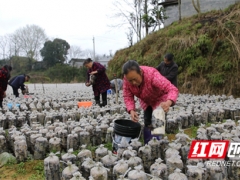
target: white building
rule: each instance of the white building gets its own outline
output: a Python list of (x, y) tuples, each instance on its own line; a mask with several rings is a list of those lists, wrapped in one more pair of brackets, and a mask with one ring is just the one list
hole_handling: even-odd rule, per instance
[[(86, 59), (81, 59), (73, 58), (69, 61), (69, 65), (77, 68), (83, 67), (83, 64)], [(107, 56), (103, 55), (105, 56), (100, 56), (96, 58), (96, 62), (98, 62), (106, 67), (108, 66), (108, 62), (114, 57), (110, 56)]]
[(108, 62), (114, 57), (110, 56), (102, 56), (100, 57), (95, 61), (98, 62), (106, 67), (108, 66)]
[(78, 68), (83, 67), (83, 64), (86, 59), (82, 59), (72, 58), (69, 62), (69, 64), (70, 66)]

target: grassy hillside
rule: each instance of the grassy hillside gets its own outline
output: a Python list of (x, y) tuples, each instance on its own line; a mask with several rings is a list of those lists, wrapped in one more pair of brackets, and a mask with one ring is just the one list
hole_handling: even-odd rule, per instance
[(236, 4), (222, 11), (213, 11), (189, 18), (184, 19), (180, 22), (176, 22), (169, 26), (154, 33), (149, 35), (141, 41), (129, 48), (119, 50), (114, 57), (109, 63), (108, 73), (110, 78), (115, 72), (119, 78), (121, 75), (121, 67), (128, 59), (135, 59), (142, 65), (146, 65), (156, 67), (163, 59), (164, 54), (171, 51), (175, 56), (175, 60), (179, 67), (179, 73), (178, 77), (179, 89), (181, 93), (204, 94), (225, 94), (229, 95), (240, 96), (239, 64), (240, 56), (240, 4)]

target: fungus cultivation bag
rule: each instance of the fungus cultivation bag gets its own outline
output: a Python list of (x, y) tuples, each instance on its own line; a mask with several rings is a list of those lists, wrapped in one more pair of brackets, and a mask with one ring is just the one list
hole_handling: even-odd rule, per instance
[(153, 135), (164, 135), (165, 133), (165, 123), (166, 125), (165, 117), (165, 113), (163, 109), (159, 106), (159, 107), (154, 110), (153, 109), (152, 118), (152, 124), (154, 128), (154, 130), (152, 132)]
[(128, 166), (127, 162), (123, 159), (119, 160), (115, 166), (113, 168), (113, 178), (115, 179), (119, 178), (121, 175), (125, 175), (123, 174), (128, 170)]
[(72, 178), (74, 173), (76, 173), (78, 171), (78, 167), (70, 162), (69, 160), (67, 163), (67, 167), (63, 170), (62, 174), (63, 180), (68, 180)]
[(81, 170), (83, 177), (88, 178), (90, 175), (90, 171), (95, 165), (95, 160), (94, 162), (91, 158), (87, 157), (84, 162), (83, 162), (81, 166)]
[(142, 172), (142, 166), (140, 165), (138, 166), (137, 166), (133, 169), (136, 169), (131, 171), (128, 173), (128, 178), (131, 180), (146, 180), (148, 179), (146, 174), (143, 170)]
[(59, 159), (54, 153), (50, 153), (49, 157), (45, 158), (44, 161), (44, 169), (46, 180), (52, 180), (61, 179), (60, 176), (60, 168)]
[(16, 158), (11, 154), (6, 152), (2, 153), (0, 155), (0, 167), (1, 167), (6, 164), (10, 162), (16, 162)]
[(83, 178), (81, 173), (77, 171), (77, 173), (76, 171), (73, 175), (73, 178), (69, 179), (72, 180), (86, 180), (84, 177)]
[(182, 174), (180, 169), (175, 169), (174, 173), (173, 173), (168, 176), (168, 180), (187, 180), (189, 179), (185, 176), (187, 175), (184, 175), (183, 172)]
[(86, 157), (92, 158), (92, 152), (90, 150), (86, 149), (86, 145), (82, 145), (81, 147), (81, 151), (78, 153), (77, 158), (81, 165), (84, 161), (84, 159), (88, 158)]
[(108, 180), (108, 177), (107, 168), (103, 167), (102, 163), (99, 162), (95, 165), (97, 166), (91, 169), (90, 174), (93, 178), (95, 180)]

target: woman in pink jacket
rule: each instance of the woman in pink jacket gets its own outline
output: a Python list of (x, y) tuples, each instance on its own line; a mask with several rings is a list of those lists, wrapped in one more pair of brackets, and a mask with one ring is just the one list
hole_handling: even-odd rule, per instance
[(145, 145), (152, 137), (151, 132), (151, 128), (152, 111), (159, 106), (161, 106), (165, 112), (169, 112), (169, 107), (174, 105), (177, 99), (178, 95), (178, 89), (173, 85), (154, 68), (146, 66), (140, 66), (137, 62), (133, 60), (128, 60), (123, 66), (122, 70), (124, 75), (123, 84), (123, 95), (127, 110), (130, 114), (133, 121), (138, 122), (138, 115), (135, 110), (135, 105), (134, 96), (138, 97), (140, 101), (140, 104), (144, 111), (144, 125), (145, 123), (144, 132), (144, 137)]

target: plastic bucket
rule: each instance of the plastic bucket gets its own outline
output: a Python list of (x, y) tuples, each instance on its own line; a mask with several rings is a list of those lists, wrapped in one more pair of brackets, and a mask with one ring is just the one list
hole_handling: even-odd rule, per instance
[(140, 123), (131, 121), (132, 120), (120, 119), (119, 120), (115, 120), (114, 123), (114, 133), (122, 136), (134, 138), (138, 137), (139, 134), (141, 130), (141, 126)]
[(118, 148), (118, 144), (119, 145), (123, 137), (129, 142), (132, 140), (130, 139), (138, 138), (140, 137), (141, 129), (141, 124), (137, 122), (134, 122), (130, 120), (124, 119), (119, 119), (114, 121), (114, 129), (113, 146), (113, 150), (116, 154), (116, 152)]
[(78, 107), (91, 107), (93, 103), (90, 101), (81, 101), (83, 102), (78, 102)]
[(107, 94), (112, 94), (112, 90), (110, 89), (108, 89), (107, 92)]

